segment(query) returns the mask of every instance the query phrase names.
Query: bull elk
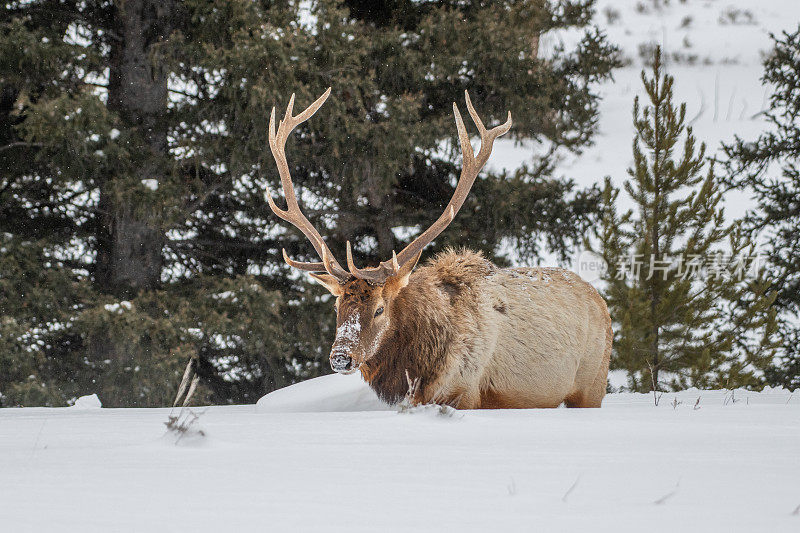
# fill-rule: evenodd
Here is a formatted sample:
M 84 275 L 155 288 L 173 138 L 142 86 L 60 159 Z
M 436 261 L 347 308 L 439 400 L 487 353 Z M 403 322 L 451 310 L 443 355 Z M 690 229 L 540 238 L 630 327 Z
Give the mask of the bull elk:
M 605 394 L 612 337 L 610 317 L 605 302 L 593 287 L 569 271 L 558 268 L 499 268 L 476 252 L 446 250 L 415 271 L 422 250 L 448 226 L 462 206 L 476 178 L 490 156 L 494 140 L 511 128 L 511 113 L 504 124 L 487 130 L 466 95 L 466 107 L 480 134 L 481 147 L 476 156 L 457 106 L 452 104 L 464 163 L 455 191 L 441 216 L 399 253 L 375 267 L 359 269 L 354 264 L 349 240 L 347 244 L 347 271 L 337 262 L 322 237 L 300 210 L 285 154 L 285 142 L 294 128 L 310 118 L 328 98 L 330 89 L 300 114 L 293 116 L 293 94 L 284 117 L 275 130 L 275 108 L 270 115 L 269 144 L 277 165 L 288 209 L 279 209 L 267 190 L 268 203 L 275 215 L 297 227 L 312 242 L 321 262 L 297 262 L 283 252 L 284 259 L 290 266 L 307 272 L 336 297 L 337 329 L 329 360 L 334 371 L 347 375 L 358 370 L 383 401 L 395 403 L 407 396 L 410 379 L 414 380 L 412 403 L 444 403 L 460 408 L 532 408 L 565 406 L 572 407 L 599 407 Z

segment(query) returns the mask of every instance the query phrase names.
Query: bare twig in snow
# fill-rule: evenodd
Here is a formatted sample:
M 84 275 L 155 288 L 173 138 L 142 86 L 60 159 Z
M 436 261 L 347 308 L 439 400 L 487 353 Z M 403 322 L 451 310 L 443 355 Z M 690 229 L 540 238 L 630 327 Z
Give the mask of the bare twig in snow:
M 512 496 L 516 495 L 517 491 L 515 481 L 513 477 L 511 477 L 510 482 L 507 486 L 508 491 L 510 496 Z
M 190 359 L 189 363 L 187 365 L 180 384 L 179 388 L 172 406 L 173 408 L 177 406 L 179 402 L 181 397 L 184 395 L 191 380 L 191 377 L 194 371 L 193 364 L 194 360 Z
M 725 121 L 730 121 L 734 103 L 737 90 L 738 86 L 734 86 L 733 90 L 730 96 L 728 107 L 726 115 Z
M 670 492 L 659 498 L 652 503 L 655 505 L 661 505 L 674 496 L 678 491 L 680 479 L 676 484 L 674 489 Z
M 186 407 L 193 395 L 199 382 L 199 376 L 195 375 L 192 381 L 183 403 L 181 407 Z
M 568 499 L 568 498 L 577 486 L 580 480 L 581 475 L 579 475 L 574 482 L 565 493 L 562 497 L 562 502 L 567 503 Z
M 408 389 L 402 401 L 398 405 L 398 412 L 405 413 L 417 405 L 415 398 L 419 388 L 420 382 L 419 378 L 411 378 L 407 369 L 405 371 L 405 375 L 408 385 Z
M 203 413 L 197 413 L 190 409 L 186 409 L 182 408 L 177 416 L 169 416 L 168 421 L 164 423 L 169 432 L 173 433 L 177 436 L 175 444 L 188 435 L 203 437 L 205 436 L 205 432 L 197 427 L 197 423 L 200 417 Z
M 700 96 L 701 104 L 700 102 L 700 107 L 697 113 L 688 123 L 689 126 L 691 126 L 705 113 L 706 109 L 706 100 L 705 95 L 701 88 L 698 85 L 697 90 Z
M 177 435 L 175 442 L 176 444 L 183 438 L 188 435 L 203 437 L 205 436 L 205 432 L 196 425 L 201 413 L 197 414 L 187 406 L 192 398 L 200 379 L 194 368 L 194 360 L 190 359 L 183 376 L 171 410 L 168 416 L 168 420 L 164 423 L 167 428 L 168 432 Z M 180 404 L 181 406 L 177 414 L 173 414 L 175 409 Z
M 798 505 L 791 514 L 794 516 L 800 516 L 800 504 L 798 504 Z
M 432 403 L 422 404 L 417 400 L 418 393 L 420 386 L 420 379 L 416 378 L 412 379 L 406 369 L 405 373 L 408 385 L 408 389 L 404 398 L 398 405 L 398 413 L 410 413 L 422 410 L 427 410 L 433 407 L 438 410 L 438 415 L 445 417 L 451 417 L 456 413 L 456 409 L 451 406 L 441 402 L 442 398 L 440 391 L 435 394 Z M 456 405 L 460 404 L 461 395 L 454 400 Z
M 650 371 L 651 379 L 651 383 L 655 406 L 657 407 L 663 394 L 657 391 L 657 385 L 654 376 L 654 369 L 650 362 L 646 362 Z
M 739 400 L 736 400 L 735 395 L 735 390 L 731 390 L 730 395 L 730 396 L 726 393 L 723 405 L 727 407 L 728 403 L 734 404 Z
M 657 407 L 663 394 L 663 393 L 653 390 L 654 401 L 654 405 Z
M 678 406 L 682 404 L 682 401 L 680 401 L 676 398 L 678 397 L 674 397 L 672 402 L 671 403 L 673 410 L 676 410 Z
M 700 409 L 700 405 L 701 397 L 699 396 L 696 401 L 693 407 L 693 410 L 698 410 Z

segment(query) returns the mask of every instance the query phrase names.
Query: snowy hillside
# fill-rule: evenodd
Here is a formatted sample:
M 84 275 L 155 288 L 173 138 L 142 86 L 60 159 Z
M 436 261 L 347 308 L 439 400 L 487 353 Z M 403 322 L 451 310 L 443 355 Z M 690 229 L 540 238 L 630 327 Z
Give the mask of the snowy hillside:
M 169 409 L 0 409 L 0 532 L 74 531 L 78 532 L 177 531 L 546 531 L 661 531 L 794 532 L 800 528 L 800 395 L 781 390 L 763 392 L 690 391 L 664 395 L 656 408 L 651 395 L 611 394 L 599 410 L 472 411 L 443 416 L 435 409 L 411 411 L 286 412 L 296 410 L 373 407 L 362 383 L 342 376 L 330 376 L 281 391 L 279 401 L 263 401 L 261 405 L 199 408 L 197 426 L 206 436 L 181 439 L 164 433 Z M 333 402 L 324 402 L 324 395 L 335 392 Z
M 666 57 L 666 71 L 675 77 L 675 101 L 687 103 L 687 119 L 699 141 L 707 143 L 707 155 L 716 155 L 721 142 L 730 142 L 736 134 L 750 140 L 767 127 L 761 112 L 766 108 L 769 92 L 761 83 L 763 55 L 773 46 L 768 34 L 797 28 L 800 21 L 800 0 L 766 0 L 761 2 L 721 0 L 597 0 L 597 23 L 620 48 L 628 65 L 614 72 L 614 80 L 603 84 L 598 91 L 601 95 L 599 129 L 594 145 L 579 155 L 566 154 L 557 171 L 561 175 L 573 179 L 581 186 L 590 186 L 610 176 L 617 186 L 627 177 L 626 171 L 632 164 L 631 144 L 633 139 L 632 110 L 634 95 L 643 95 L 640 73 L 645 66 L 644 60 L 655 45 L 661 45 Z M 529 159 L 536 148 L 529 143 L 515 146 L 513 141 L 500 139 L 490 162 L 496 168 L 514 169 Z M 728 195 L 725 200 L 729 216 L 740 216 L 753 205 L 747 194 L 735 192 Z M 576 34 L 545 35 L 541 52 L 546 55 L 559 42 L 572 42 Z

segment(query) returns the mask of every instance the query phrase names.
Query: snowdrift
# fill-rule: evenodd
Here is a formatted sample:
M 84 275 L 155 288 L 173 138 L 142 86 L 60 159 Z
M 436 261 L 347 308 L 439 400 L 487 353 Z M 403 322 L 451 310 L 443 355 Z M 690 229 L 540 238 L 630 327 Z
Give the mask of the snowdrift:
M 275 391 L 262 397 L 257 403 L 257 410 L 264 413 L 291 412 L 316 412 L 371 411 L 388 410 L 392 408 L 381 401 L 361 377 L 360 372 L 348 375 L 332 374 L 313 379 Z
M 333 374 L 313 379 L 275 391 L 264 396 L 257 403 L 257 411 L 264 413 L 341 412 L 382 411 L 390 411 L 396 408 L 382 402 L 358 373 L 348 375 Z M 657 394 L 623 393 L 608 394 L 603 401 L 603 407 L 643 405 L 668 405 L 674 409 L 689 401 L 693 408 L 699 409 L 710 403 L 728 405 L 736 405 L 742 402 L 746 405 L 777 405 L 784 404 L 795 396 L 792 392 L 782 388 L 767 388 L 760 392 L 749 391 L 745 389 L 727 390 L 701 390 L 694 388 L 674 393 L 666 392 Z

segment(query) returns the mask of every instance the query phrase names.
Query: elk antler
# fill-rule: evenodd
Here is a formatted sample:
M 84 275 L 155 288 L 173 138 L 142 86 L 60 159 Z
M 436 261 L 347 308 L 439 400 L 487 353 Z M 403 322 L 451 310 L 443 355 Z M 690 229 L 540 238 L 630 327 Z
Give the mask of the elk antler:
M 475 155 L 457 105 L 453 102 L 453 108 L 462 154 L 462 170 L 454 193 L 443 213 L 432 225 L 409 244 L 398 254 L 394 254 L 391 260 L 381 262 L 378 267 L 359 269 L 353 264 L 350 243 L 347 243 L 347 260 L 350 273 L 355 277 L 376 283 L 384 283 L 388 277 L 397 273 L 404 264 L 418 257 L 424 247 L 436 238 L 452 221 L 464 202 L 477 176 L 487 161 L 491 153 L 494 140 L 509 131 L 512 121 L 510 111 L 506 122 L 490 130 L 487 130 L 474 108 L 466 90 L 465 97 L 468 111 L 478 129 L 481 139 L 480 151 Z
M 285 198 L 287 202 L 287 210 L 282 210 L 276 205 L 267 186 L 267 200 L 272 211 L 282 219 L 296 226 L 309 239 L 322 260 L 321 262 L 300 262 L 290 259 L 284 248 L 283 255 L 285 262 L 295 268 L 306 271 L 315 272 L 325 271 L 342 282 L 351 276 L 343 269 L 335 259 L 319 233 L 300 210 L 294 190 L 293 184 L 285 154 L 285 144 L 288 137 L 295 127 L 307 120 L 322 106 L 330 94 L 332 88 L 328 88 L 326 92 L 298 115 L 292 116 L 295 95 L 292 94 L 283 119 L 279 122 L 276 133 L 274 124 L 275 120 L 275 107 L 272 108 L 269 125 L 269 144 L 278 169 Z

